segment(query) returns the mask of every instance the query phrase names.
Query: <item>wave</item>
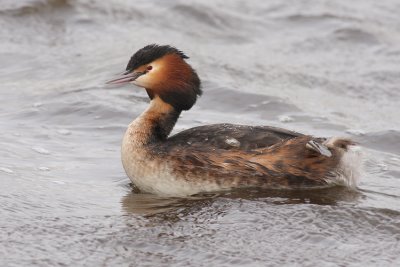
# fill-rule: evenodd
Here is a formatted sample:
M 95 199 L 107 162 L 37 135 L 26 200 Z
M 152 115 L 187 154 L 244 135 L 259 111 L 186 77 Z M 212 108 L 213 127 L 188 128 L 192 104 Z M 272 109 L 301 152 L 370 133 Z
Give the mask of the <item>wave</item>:
M 383 131 L 368 133 L 362 136 L 357 138 L 357 142 L 358 140 L 363 146 L 382 151 L 398 154 L 400 154 L 400 132 L 395 130 L 385 130 L 387 131 Z
M 69 6 L 69 0 L 29 0 L 17 1 L 9 0 L 1 5 L 0 10 L 0 14 L 5 14 L 17 16 L 29 15 L 30 14 L 41 13 L 43 10 L 51 8 L 52 10 L 62 8 Z

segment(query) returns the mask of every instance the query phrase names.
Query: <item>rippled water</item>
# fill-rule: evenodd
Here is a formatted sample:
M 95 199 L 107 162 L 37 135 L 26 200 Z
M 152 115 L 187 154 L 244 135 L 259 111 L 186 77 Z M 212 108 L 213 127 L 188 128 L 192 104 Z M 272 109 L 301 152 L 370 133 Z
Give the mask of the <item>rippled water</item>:
M 379 1 L 221 1 L 129 1 L 3 0 L 0 9 L 0 85 L 0 266 L 7 266 L 289 266 L 400 266 L 400 261 L 400 87 L 400 5 L 397 0 Z M 351 136 L 365 147 L 366 167 L 359 190 L 351 191 L 341 188 L 325 190 L 285 192 L 273 191 L 262 192 L 244 191 L 177 199 L 134 193 L 120 163 L 120 143 L 127 124 L 147 106 L 147 97 L 140 89 L 129 86 L 122 88 L 107 88 L 103 82 L 124 69 L 131 53 L 149 43 L 172 44 L 186 52 L 203 81 L 205 93 L 193 110 L 184 113 L 175 131 L 206 123 L 223 122 L 273 125 L 322 136 Z

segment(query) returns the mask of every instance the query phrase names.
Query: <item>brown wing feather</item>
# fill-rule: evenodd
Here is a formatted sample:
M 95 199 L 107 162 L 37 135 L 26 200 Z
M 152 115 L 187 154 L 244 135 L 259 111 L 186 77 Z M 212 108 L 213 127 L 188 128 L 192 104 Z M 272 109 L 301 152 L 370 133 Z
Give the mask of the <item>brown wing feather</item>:
M 326 184 L 325 179 L 337 163 L 339 158 L 335 150 L 332 157 L 327 157 L 306 148 L 306 144 L 311 140 L 321 141 L 310 136 L 298 135 L 279 131 L 257 145 L 257 149 L 227 148 L 217 138 L 218 142 L 201 142 L 202 138 L 211 138 L 215 136 L 205 131 L 193 139 L 188 139 L 195 141 L 192 145 L 182 142 L 168 142 L 160 144 L 152 149 L 163 156 L 166 161 L 170 162 L 176 175 L 185 179 L 205 183 L 215 183 L 222 188 L 242 187 L 251 186 L 274 188 L 291 188 L 313 186 L 322 186 Z M 245 127 L 241 128 L 238 135 L 237 126 L 228 130 L 220 125 L 212 125 L 216 130 L 216 139 L 221 132 L 229 133 L 239 140 L 243 139 L 250 130 Z M 184 136 L 192 137 L 195 128 L 189 130 Z M 258 134 L 262 127 L 255 127 Z M 275 130 L 274 127 L 267 135 Z M 277 143 L 271 144 L 271 140 Z M 202 135 L 207 133 L 210 135 Z

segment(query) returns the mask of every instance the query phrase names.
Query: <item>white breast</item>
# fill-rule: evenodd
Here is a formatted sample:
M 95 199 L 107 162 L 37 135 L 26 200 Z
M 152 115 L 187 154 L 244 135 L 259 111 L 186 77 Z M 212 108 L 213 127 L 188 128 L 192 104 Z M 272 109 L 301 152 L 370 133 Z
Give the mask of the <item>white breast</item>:
M 162 158 L 156 158 L 151 156 L 145 147 L 137 145 L 133 139 L 134 137 L 128 128 L 123 140 L 121 152 L 122 161 L 125 171 L 130 179 L 141 191 L 162 195 L 184 196 L 191 195 L 201 192 L 208 191 L 215 191 L 221 189 L 214 183 L 206 182 L 195 179 L 188 180 L 183 177 L 176 177 L 173 172 L 169 162 Z

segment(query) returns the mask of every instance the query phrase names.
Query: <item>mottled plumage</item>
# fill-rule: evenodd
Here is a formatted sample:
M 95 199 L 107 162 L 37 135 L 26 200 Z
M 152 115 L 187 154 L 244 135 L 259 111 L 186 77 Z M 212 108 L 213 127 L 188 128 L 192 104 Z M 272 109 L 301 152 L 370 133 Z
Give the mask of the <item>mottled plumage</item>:
M 143 191 L 160 194 L 173 195 L 189 195 L 202 192 L 248 187 L 271 188 L 308 188 L 329 186 L 335 183 L 355 187 L 359 174 L 360 152 L 351 140 L 338 138 L 318 138 L 275 127 L 234 125 L 230 124 L 216 124 L 197 127 L 183 131 L 171 137 L 169 135 L 182 111 L 190 109 L 201 93 L 200 80 L 195 71 L 184 61 L 187 57 L 180 51 L 170 46 L 149 45 L 133 54 L 127 68 L 128 72 L 121 78 L 111 81 L 111 83 L 131 82 L 146 89 L 151 100 L 149 108 L 129 125 L 122 144 L 122 160 L 126 173 L 137 187 Z
M 333 157 L 327 157 L 315 151 L 306 148 L 306 144 L 311 140 L 320 142 L 322 146 L 326 139 L 316 138 L 278 128 L 221 124 L 205 126 L 193 128 L 173 136 L 162 142 L 156 142 L 150 145 L 147 152 L 171 163 L 174 172 L 187 179 L 202 180 L 206 182 L 214 182 L 222 188 L 227 188 L 249 186 L 276 188 L 320 187 L 328 184 L 325 180 L 330 176 L 330 170 L 336 166 L 343 150 L 334 146 L 330 148 L 333 153 Z M 233 144 L 226 141 L 232 139 L 237 140 Z
M 183 131 L 168 138 L 167 142 L 165 143 L 167 147 L 176 147 L 180 146 L 184 147 L 193 146 L 202 146 L 206 145 L 212 147 L 230 150 L 237 149 L 247 151 L 254 149 L 268 147 L 281 141 L 304 135 L 296 132 L 275 127 L 265 126 L 251 126 L 230 124 L 224 123 L 226 124 L 216 124 L 196 127 L 189 129 Z M 228 142 L 233 139 L 238 141 L 236 142 Z

